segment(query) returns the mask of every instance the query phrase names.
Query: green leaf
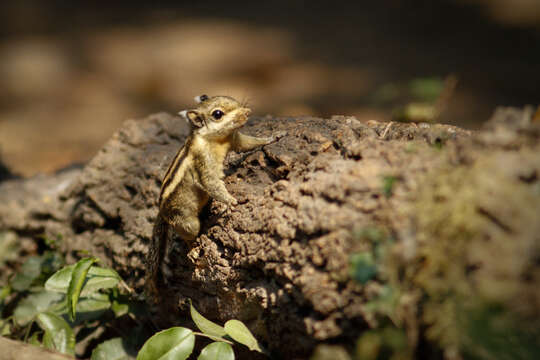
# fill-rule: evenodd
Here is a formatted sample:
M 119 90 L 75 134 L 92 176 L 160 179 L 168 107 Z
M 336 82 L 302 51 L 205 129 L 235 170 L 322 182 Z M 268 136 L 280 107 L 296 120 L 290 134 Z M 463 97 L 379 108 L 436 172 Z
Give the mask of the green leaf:
M 27 343 L 36 346 L 41 346 L 41 342 L 40 342 L 38 337 L 41 332 L 37 332 L 37 331 L 32 334 L 32 336 L 28 339 Z
M 57 303 L 63 299 L 63 295 L 57 293 L 46 291 L 43 291 L 35 293 L 29 295 L 20 302 L 14 311 L 14 318 L 19 326 L 23 326 L 29 322 L 38 314 L 45 311 L 50 311 Z
M 108 296 L 105 294 L 98 293 L 86 298 L 80 298 L 77 305 L 77 317 L 75 323 L 79 324 L 86 321 L 95 320 L 101 318 L 106 311 L 111 308 L 111 303 Z
M 0 319 L 0 336 L 7 336 L 11 334 L 10 321 L 7 319 Z
M 262 352 L 262 350 L 259 344 L 256 339 L 245 325 L 241 321 L 237 320 L 230 320 L 225 323 L 224 328 L 226 332 L 231 338 L 240 343 L 247 346 L 251 350 Z
M 45 281 L 48 278 L 61 267 L 64 265 L 64 259 L 59 253 L 52 251 L 46 251 L 42 256 L 41 272 L 41 276 L 43 276 Z
M 55 350 L 55 347 L 52 334 L 48 332 L 45 332 L 42 339 L 43 345 L 45 347 L 49 349 Z
M 84 283 L 86 279 L 87 274 L 90 268 L 94 262 L 99 261 L 95 258 L 84 258 L 75 264 L 75 268 L 73 270 L 71 280 L 69 284 L 67 295 L 67 302 L 69 313 L 71 320 L 75 320 L 76 309 L 77 303 Z
M 75 337 L 73 331 L 66 321 L 59 316 L 49 312 L 39 313 L 37 317 L 37 321 L 39 325 L 45 332 L 43 339 L 43 342 L 46 347 L 67 354 L 74 355 L 75 341 Z
M 128 354 L 121 338 L 117 337 L 106 341 L 98 345 L 93 351 L 91 356 L 91 360 L 127 360 L 131 358 Z
M 4 268 L 4 264 L 8 261 L 13 261 L 17 259 L 20 247 L 21 247 L 21 243 L 15 233 L 11 231 L 0 231 L 0 267 Z
M 0 287 L 0 315 L 2 314 L 6 305 L 4 300 L 9 296 L 11 292 L 11 287 L 8 285 L 4 285 L 6 286 Z
M 212 336 L 221 337 L 227 334 L 223 327 L 209 320 L 204 317 L 195 309 L 190 300 L 190 311 L 192 319 L 195 323 L 198 328 L 204 333 Z
M 2 301 L 6 299 L 11 293 L 11 287 L 8 285 L 1 287 L 0 294 L 0 301 Z
M 366 240 L 370 243 L 374 245 L 380 244 L 389 239 L 388 238 L 384 231 L 380 228 L 373 226 L 366 226 L 368 227 L 355 228 L 353 231 L 353 235 L 356 240 Z
M 120 317 L 128 313 L 129 311 L 129 304 L 120 302 L 118 299 L 114 299 L 112 303 L 112 307 L 111 307 L 115 315 L 115 317 Z
M 120 317 L 130 312 L 130 307 L 135 307 L 137 303 L 130 301 L 130 297 L 120 294 L 119 289 L 115 288 L 109 293 L 109 297 L 111 302 L 111 308 L 115 315 L 115 317 Z
M 392 196 L 393 192 L 393 188 L 395 184 L 398 179 L 396 177 L 392 176 L 384 176 L 382 179 L 383 184 L 382 185 L 382 191 L 384 195 L 388 198 Z
M 97 293 L 88 297 L 80 298 L 77 308 L 78 308 L 78 312 L 88 312 L 104 310 L 111 308 L 111 303 L 107 294 Z
M 197 359 L 200 360 L 235 360 L 234 352 L 230 344 L 222 342 L 213 342 L 202 349 L 201 353 Z
M 378 316 L 383 315 L 391 319 L 395 319 L 396 315 L 396 310 L 398 307 L 400 297 L 401 299 L 401 294 L 399 290 L 392 287 L 388 285 L 383 285 L 378 291 L 375 297 L 364 304 L 364 308 L 367 313 L 371 313 Z
M 375 261 L 372 253 L 368 252 L 360 252 L 352 255 L 350 259 L 350 275 L 353 279 L 362 284 L 366 284 L 370 280 L 374 278 L 377 274 L 377 269 L 375 265 Z
M 62 293 L 66 294 L 68 289 L 72 274 L 75 265 L 71 265 L 63 268 L 59 270 L 50 277 L 45 283 L 45 289 L 56 292 Z
M 42 261 L 41 257 L 34 256 L 27 259 L 22 266 L 20 270 L 11 281 L 11 285 L 14 290 L 18 291 L 22 291 L 26 290 L 31 286 L 35 279 L 39 277 L 41 273 L 41 267 Z
M 113 288 L 116 287 L 120 280 L 119 276 L 115 271 L 111 269 L 92 266 L 89 270 L 87 276 L 87 280 L 81 292 L 81 296 L 85 296 L 101 289 Z M 75 265 L 76 264 L 65 267 L 58 271 L 49 278 L 45 284 L 46 289 L 54 292 L 67 293 Z
M 431 102 L 435 101 L 442 92 L 444 90 L 445 84 L 444 80 L 440 78 L 419 78 L 412 80 L 409 84 L 409 89 L 413 96 L 422 101 L 426 101 Z
M 84 296 L 89 294 L 94 293 L 101 289 L 113 288 L 117 286 L 121 279 L 117 272 L 112 269 L 108 268 L 103 268 L 95 266 L 92 266 L 88 273 L 88 280 L 85 284 L 80 296 Z
M 182 360 L 187 359 L 192 352 L 194 347 L 195 337 L 192 331 L 186 328 L 180 327 L 174 327 L 157 333 L 147 340 L 137 355 L 137 360 Z

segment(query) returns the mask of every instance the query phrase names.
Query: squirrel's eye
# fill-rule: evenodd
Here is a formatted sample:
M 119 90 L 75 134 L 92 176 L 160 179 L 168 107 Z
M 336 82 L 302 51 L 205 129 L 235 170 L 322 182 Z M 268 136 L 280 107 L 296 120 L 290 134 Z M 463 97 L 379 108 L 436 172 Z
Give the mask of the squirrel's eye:
M 212 112 L 212 116 L 217 120 L 221 118 L 224 114 L 221 110 L 215 110 Z

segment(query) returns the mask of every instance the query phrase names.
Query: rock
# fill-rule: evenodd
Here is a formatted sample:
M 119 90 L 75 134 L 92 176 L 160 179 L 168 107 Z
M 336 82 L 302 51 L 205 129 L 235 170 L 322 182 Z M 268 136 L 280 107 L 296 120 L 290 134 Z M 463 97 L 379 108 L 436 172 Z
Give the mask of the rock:
M 23 360 L 29 360 L 38 358 L 44 360 L 71 360 L 75 359 L 74 357 L 67 355 L 55 352 L 51 350 L 17 341 L 12 340 L 4 337 L 0 337 L 0 344 L 2 351 L 0 354 L 0 360 L 12 360 L 16 359 Z
M 288 135 L 277 142 L 246 154 L 230 154 L 227 160 L 225 181 L 228 189 L 238 199 L 239 205 L 224 212 L 218 203 L 211 202 L 203 212 L 201 233 L 192 249 L 175 237 L 170 250 L 174 273 L 166 279 L 164 310 L 172 308 L 178 311 L 175 320 L 182 319 L 190 297 L 201 314 L 220 323 L 233 318 L 244 321 L 262 343 L 276 354 L 288 357 L 308 355 L 318 343 L 338 339 L 351 342 L 372 325 L 374 318 L 364 307 L 380 278 L 374 278 L 365 286 L 351 279 L 349 268 L 350 255 L 370 249 L 370 244 L 359 234 L 366 229 L 381 228 L 394 237 L 408 259 L 415 259 L 417 248 L 408 210 L 427 173 L 459 165 L 467 166 L 485 146 L 481 139 L 490 129 L 472 137 L 469 131 L 446 125 L 361 122 L 352 117 L 336 116 L 329 119 L 308 117 L 292 118 L 261 117 L 252 119 L 245 127 L 244 133 L 266 136 L 279 131 L 286 131 Z M 188 134 L 188 127 L 179 118 L 162 113 L 140 120 L 129 120 L 82 170 L 72 170 L 49 177 L 6 181 L 0 185 L 0 229 L 11 229 L 26 237 L 44 233 L 50 237 L 62 237 L 61 249 L 70 257 L 77 257 L 79 250 L 87 250 L 118 271 L 130 286 L 141 292 L 144 286 L 144 263 L 156 214 L 160 182 L 170 162 Z M 517 146 L 529 146 L 530 142 L 519 141 Z

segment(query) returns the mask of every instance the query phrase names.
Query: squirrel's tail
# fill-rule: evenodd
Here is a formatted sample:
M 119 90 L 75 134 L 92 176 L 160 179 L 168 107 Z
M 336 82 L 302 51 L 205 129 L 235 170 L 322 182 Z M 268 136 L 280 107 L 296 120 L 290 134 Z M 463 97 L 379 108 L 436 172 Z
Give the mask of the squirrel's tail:
M 157 220 L 154 225 L 152 237 L 147 259 L 146 260 L 146 268 L 147 270 L 145 284 L 147 296 L 155 301 L 158 297 L 159 291 L 163 284 L 163 275 L 161 272 L 161 264 L 163 263 L 165 254 L 167 248 L 168 234 L 168 225 L 159 214 Z

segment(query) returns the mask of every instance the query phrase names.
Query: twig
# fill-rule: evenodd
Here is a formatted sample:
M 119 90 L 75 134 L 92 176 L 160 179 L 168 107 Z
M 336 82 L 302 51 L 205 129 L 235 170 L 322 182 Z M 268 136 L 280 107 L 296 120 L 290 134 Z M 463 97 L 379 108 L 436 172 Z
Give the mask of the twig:
M 393 123 L 391 120 L 386 127 L 382 135 L 381 136 L 382 139 L 385 139 L 387 134 L 389 130 L 393 124 Z
M 23 342 L 26 343 L 27 343 L 28 338 L 30 333 L 30 331 L 33 325 L 34 321 L 33 319 L 28 326 L 28 327 L 25 334 Z
M 122 279 L 120 279 L 120 285 L 123 287 L 132 295 L 134 294 L 134 290 L 125 283 L 126 282 Z
M 434 106 L 435 111 L 433 117 L 434 121 L 438 119 L 449 103 L 450 100 L 453 95 L 455 90 L 458 83 L 458 78 L 454 75 L 450 75 L 446 77 L 444 82 L 444 86 L 442 91 L 437 100 Z
M 219 337 L 202 333 L 200 332 L 193 332 L 194 336 L 195 335 L 206 337 L 211 339 L 215 341 L 218 341 L 227 343 L 231 345 L 234 345 L 234 343 L 221 337 Z

